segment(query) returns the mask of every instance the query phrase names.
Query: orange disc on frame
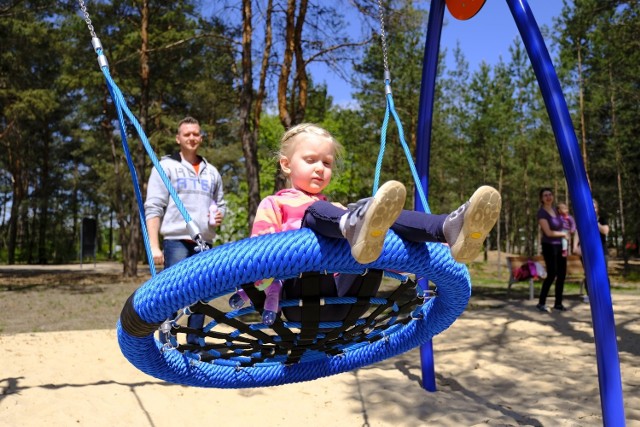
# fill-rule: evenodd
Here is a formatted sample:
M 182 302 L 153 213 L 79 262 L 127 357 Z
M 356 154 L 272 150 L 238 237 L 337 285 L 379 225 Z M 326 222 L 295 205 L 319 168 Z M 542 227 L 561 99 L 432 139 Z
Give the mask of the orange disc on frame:
M 483 6 L 486 0 L 446 0 L 446 5 L 448 9 L 452 16 L 459 20 L 467 20 L 475 16 L 478 12 Z

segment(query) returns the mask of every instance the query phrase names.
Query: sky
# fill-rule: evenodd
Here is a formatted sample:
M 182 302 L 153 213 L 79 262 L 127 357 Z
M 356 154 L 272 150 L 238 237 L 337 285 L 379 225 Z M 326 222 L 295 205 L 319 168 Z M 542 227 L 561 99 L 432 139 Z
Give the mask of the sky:
M 447 49 L 447 64 L 453 64 L 453 51 L 459 41 L 463 54 L 469 63 L 471 72 L 476 71 L 483 60 L 493 67 L 502 55 L 503 61 L 508 62 L 510 57 L 509 48 L 519 33 L 506 1 L 502 0 L 487 0 L 482 9 L 471 19 L 464 21 L 456 20 L 446 9 L 441 39 L 440 51 Z M 562 8 L 562 0 L 527 0 L 536 21 L 540 29 L 545 25 L 551 27 L 553 18 L 559 16 Z M 351 89 L 349 85 L 328 71 L 318 71 L 321 77 L 315 77 L 320 82 L 326 81 L 329 93 L 334 99 L 334 104 L 349 105 Z M 390 67 L 393 76 L 393 66 Z

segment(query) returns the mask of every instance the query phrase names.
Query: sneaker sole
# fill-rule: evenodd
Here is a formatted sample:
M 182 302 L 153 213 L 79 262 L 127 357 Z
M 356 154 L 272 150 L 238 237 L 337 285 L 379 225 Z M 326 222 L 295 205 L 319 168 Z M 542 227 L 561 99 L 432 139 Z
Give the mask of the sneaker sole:
M 404 206 L 406 197 L 406 190 L 403 184 L 397 181 L 388 181 L 377 191 L 363 219 L 363 223 L 356 240 L 351 249 L 352 256 L 361 264 L 365 264 L 373 262 L 379 257 L 383 247 L 386 233 L 390 227 L 395 221 L 401 212 Z
M 453 257 L 457 262 L 464 263 L 470 263 L 477 257 L 488 234 L 498 220 L 501 208 L 501 197 L 497 190 L 489 186 L 482 186 L 476 190 L 470 199 L 470 205 L 465 215 L 463 227 L 456 241 L 450 250 Z

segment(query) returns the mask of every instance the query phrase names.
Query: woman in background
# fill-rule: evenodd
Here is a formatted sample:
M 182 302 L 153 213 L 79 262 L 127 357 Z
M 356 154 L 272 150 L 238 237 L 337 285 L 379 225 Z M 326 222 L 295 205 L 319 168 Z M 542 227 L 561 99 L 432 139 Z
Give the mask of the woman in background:
M 567 258 L 562 255 L 562 240 L 570 238 L 569 233 L 564 230 L 563 221 L 554 204 L 554 196 L 553 191 L 549 188 L 542 188 L 539 195 L 541 205 L 536 216 L 542 233 L 541 243 L 542 251 L 547 271 L 547 276 L 543 283 L 538 303 L 536 307 L 539 311 L 546 312 L 551 312 L 545 303 L 551 286 L 555 279 L 555 294 L 554 309 L 560 311 L 566 311 L 566 308 L 562 305 L 564 284 L 567 270 Z

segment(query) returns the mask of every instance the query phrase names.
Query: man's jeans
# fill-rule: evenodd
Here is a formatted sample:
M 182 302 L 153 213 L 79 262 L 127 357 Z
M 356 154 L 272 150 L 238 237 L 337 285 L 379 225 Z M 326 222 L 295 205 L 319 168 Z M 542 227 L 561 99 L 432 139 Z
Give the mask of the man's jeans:
M 186 258 L 190 257 L 196 253 L 195 249 L 197 245 L 194 243 L 188 241 L 178 240 L 163 240 L 164 265 L 164 269 L 169 268 Z

